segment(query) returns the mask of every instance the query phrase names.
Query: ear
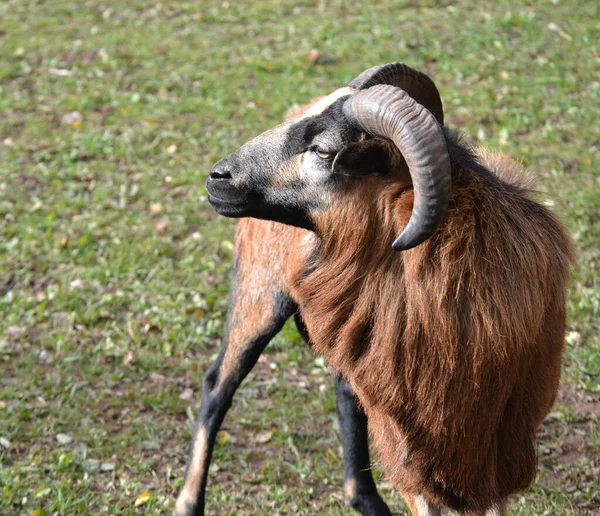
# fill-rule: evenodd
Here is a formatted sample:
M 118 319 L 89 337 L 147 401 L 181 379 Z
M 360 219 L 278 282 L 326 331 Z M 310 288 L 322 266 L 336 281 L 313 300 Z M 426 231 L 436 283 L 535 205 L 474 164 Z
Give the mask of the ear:
M 332 172 L 335 174 L 359 177 L 374 174 L 378 174 L 382 175 L 390 172 L 392 163 L 389 154 L 382 144 L 376 140 L 368 140 L 360 142 L 353 143 L 342 149 L 335 158 L 332 165 Z

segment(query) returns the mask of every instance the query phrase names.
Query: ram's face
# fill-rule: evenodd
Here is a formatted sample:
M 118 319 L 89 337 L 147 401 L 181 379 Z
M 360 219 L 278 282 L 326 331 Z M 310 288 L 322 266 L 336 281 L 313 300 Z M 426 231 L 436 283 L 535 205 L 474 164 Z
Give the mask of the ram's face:
M 344 186 L 365 176 L 374 174 L 385 175 L 389 173 L 394 152 L 388 141 L 370 137 L 347 120 L 342 108 L 345 100 L 356 91 L 349 88 L 342 88 L 314 103 L 297 117 L 267 131 L 248 142 L 239 149 L 215 164 L 207 181 L 207 188 L 210 203 L 218 213 L 231 217 L 241 217 L 248 216 L 273 220 L 307 228 L 312 228 L 312 216 L 315 211 L 326 209 L 332 202 L 340 202 Z
M 445 213 L 450 191 L 450 160 L 442 127 L 443 113 L 439 92 L 429 77 L 401 63 L 391 63 L 366 70 L 345 88 L 340 89 L 315 103 L 299 116 L 260 135 L 217 163 L 213 168 L 207 181 L 209 201 L 220 214 L 232 217 L 248 216 L 272 220 L 313 229 L 317 213 L 334 205 L 338 207 L 358 199 L 367 203 L 378 199 L 378 186 L 391 181 L 400 181 L 414 186 L 414 207 L 408 224 L 392 246 L 397 250 L 409 249 L 429 238 Z M 372 187 L 356 187 L 365 183 Z

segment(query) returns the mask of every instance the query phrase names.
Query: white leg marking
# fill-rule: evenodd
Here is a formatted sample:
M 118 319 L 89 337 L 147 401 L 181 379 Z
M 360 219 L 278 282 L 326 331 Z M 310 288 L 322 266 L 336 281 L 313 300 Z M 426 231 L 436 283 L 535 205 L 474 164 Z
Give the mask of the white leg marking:
M 190 462 L 184 485 L 178 496 L 175 509 L 175 513 L 185 513 L 185 508 L 188 503 L 193 504 L 198 491 L 200 488 L 201 479 L 206 465 L 206 439 L 207 437 L 206 428 L 199 426 L 194 442 L 192 455 Z
M 354 499 L 356 495 L 356 482 L 354 478 L 349 478 L 344 484 L 344 499 L 346 504 L 349 505 Z
M 427 500 L 427 499 L 420 495 L 419 495 L 414 498 L 414 503 L 417 514 L 416 516 L 441 516 L 440 508 L 438 507 Z
M 495 506 L 490 508 L 486 510 L 485 515 L 486 516 L 505 516 L 506 512 L 506 507 L 507 503 L 508 502 L 504 501 Z

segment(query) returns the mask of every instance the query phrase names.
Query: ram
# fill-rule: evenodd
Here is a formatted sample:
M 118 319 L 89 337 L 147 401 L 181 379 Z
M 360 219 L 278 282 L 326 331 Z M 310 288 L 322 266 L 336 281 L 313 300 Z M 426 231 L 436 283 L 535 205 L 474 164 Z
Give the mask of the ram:
M 569 239 L 557 218 L 534 199 L 525 170 L 508 156 L 473 151 L 443 124 L 442 101 L 431 78 L 399 62 L 367 69 L 347 86 L 301 109 L 282 124 L 254 138 L 214 166 L 206 183 L 210 203 L 218 213 L 230 217 L 244 217 L 237 227 L 234 282 L 224 345 L 204 381 L 201 407 L 184 485 L 174 511 L 179 515 L 202 514 L 208 467 L 216 434 L 236 390 L 267 344 L 292 315 L 304 336 L 337 374 L 336 389 L 344 456 L 345 500 L 366 515 L 390 515 L 370 476 L 367 425 L 380 462 L 392 485 L 404 496 L 414 515 L 436 515 L 443 506 L 470 514 L 503 514 L 507 496 L 529 485 L 536 474 L 536 429 L 553 404 L 559 382 L 565 327 L 565 292 L 575 255 Z

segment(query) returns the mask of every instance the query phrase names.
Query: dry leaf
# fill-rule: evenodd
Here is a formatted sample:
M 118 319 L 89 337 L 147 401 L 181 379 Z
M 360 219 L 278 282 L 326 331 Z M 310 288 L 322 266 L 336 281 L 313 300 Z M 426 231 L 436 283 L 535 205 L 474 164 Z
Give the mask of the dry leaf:
M 167 508 L 168 509 L 174 509 L 174 508 L 176 504 L 176 500 L 173 498 L 167 498 L 163 503 L 163 507 Z
M 222 430 L 218 432 L 217 437 L 217 442 L 220 444 L 225 444 L 229 442 L 236 442 L 237 440 L 235 437 L 230 434 L 225 430 Z
M 152 372 L 150 376 L 150 379 L 154 382 L 158 384 L 164 384 L 168 381 L 167 380 L 166 376 L 163 375 L 156 372 Z
M 52 75 L 61 76 L 72 76 L 73 74 L 71 70 L 65 69 L 54 68 L 50 68 L 48 72 Z
M 66 125 L 70 125 L 74 127 L 74 124 L 79 123 L 80 126 L 83 120 L 83 116 L 78 111 L 75 111 L 64 114 L 61 119 L 61 124 Z
M 51 492 L 51 488 L 47 487 L 40 490 L 36 493 L 35 498 L 41 498 L 50 494 Z
M 16 336 L 23 335 L 26 331 L 26 327 L 10 326 L 6 328 L 6 333 L 10 336 Z
M 273 435 L 273 431 L 265 431 L 257 434 L 254 439 L 255 442 L 260 444 L 264 444 L 270 441 Z
M 160 213 L 161 212 L 163 208 L 161 204 L 159 203 L 151 203 L 149 208 L 151 213 L 154 214 Z
M 126 355 L 123 360 L 123 364 L 125 365 L 129 365 L 133 360 L 134 356 L 132 351 L 128 351 Z
M 128 334 L 131 339 L 131 340 L 135 341 L 136 339 L 136 335 L 132 325 L 132 321 L 130 320 L 129 320 L 126 327 L 127 331 Z
M 309 53 L 307 56 L 308 60 L 314 62 L 316 62 L 319 58 L 321 56 L 321 52 L 316 49 L 313 48 Z
M 134 503 L 135 508 L 145 504 L 152 499 L 152 494 L 149 492 L 144 492 L 137 497 Z

